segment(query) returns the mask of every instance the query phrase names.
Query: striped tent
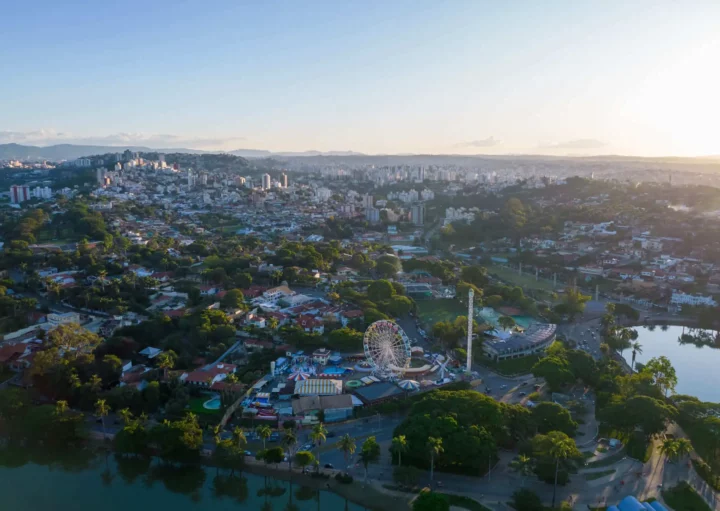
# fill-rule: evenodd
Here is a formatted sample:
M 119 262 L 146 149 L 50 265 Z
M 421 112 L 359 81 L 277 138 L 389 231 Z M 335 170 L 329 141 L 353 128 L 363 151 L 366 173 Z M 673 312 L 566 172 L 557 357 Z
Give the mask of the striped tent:
M 341 380 L 327 379 L 309 379 L 302 381 L 297 381 L 295 388 L 295 393 L 301 396 L 318 395 L 336 395 L 341 394 L 343 385 Z
M 296 371 L 292 373 L 291 373 L 287 379 L 296 382 L 305 380 L 309 379 L 310 375 L 308 373 L 300 371 Z
M 398 383 L 399 387 L 404 390 L 408 391 L 412 391 L 417 390 L 420 388 L 420 384 L 416 381 L 412 380 L 403 380 Z

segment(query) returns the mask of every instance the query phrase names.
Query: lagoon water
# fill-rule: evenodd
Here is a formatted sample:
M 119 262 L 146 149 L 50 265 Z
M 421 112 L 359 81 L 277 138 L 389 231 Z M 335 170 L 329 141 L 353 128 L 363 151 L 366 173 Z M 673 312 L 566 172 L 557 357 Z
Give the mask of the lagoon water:
M 636 356 L 636 362 L 643 363 L 654 357 L 665 356 L 670 360 L 676 371 L 678 382 L 675 393 L 695 396 L 704 401 L 720 403 L 720 387 L 717 376 L 720 371 L 720 349 L 707 346 L 698 347 L 693 344 L 681 344 L 677 341 L 683 332 L 683 328 L 678 326 L 670 326 L 665 332 L 658 326 L 652 331 L 646 327 L 636 327 L 639 335 L 638 341 L 642 346 L 643 353 Z M 623 357 L 631 364 L 632 350 L 624 350 Z M 684 333 L 689 333 L 686 327 Z
M 116 462 L 113 457 L 78 456 L 71 459 L 34 459 L 38 462 L 29 462 L 21 456 L 16 459 L 3 455 L 0 470 L 0 492 L 3 510 L 34 511 L 129 511 L 162 510 L 185 511 L 236 511 L 241 510 L 264 511 L 362 511 L 364 507 L 348 502 L 343 498 L 330 492 L 318 492 L 293 483 L 291 503 L 290 483 L 245 473 L 228 482 L 227 474 L 216 480 L 216 470 L 197 467 L 182 470 L 165 467 L 156 460 L 152 462 Z

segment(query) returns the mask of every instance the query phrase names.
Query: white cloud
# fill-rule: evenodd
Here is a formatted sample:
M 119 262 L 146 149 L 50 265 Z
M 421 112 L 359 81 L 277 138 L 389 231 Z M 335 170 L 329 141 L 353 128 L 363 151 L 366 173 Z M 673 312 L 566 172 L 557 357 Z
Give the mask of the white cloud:
M 127 133 L 122 132 L 107 135 L 91 136 L 85 136 L 62 132 L 51 129 L 42 129 L 33 131 L 0 131 L 0 143 L 13 143 L 44 146 L 58 144 L 99 145 L 112 146 L 146 146 L 152 148 L 182 148 L 212 150 L 230 150 L 238 148 L 236 144 L 248 140 L 244 137 L 192 137 L 168 134 Z

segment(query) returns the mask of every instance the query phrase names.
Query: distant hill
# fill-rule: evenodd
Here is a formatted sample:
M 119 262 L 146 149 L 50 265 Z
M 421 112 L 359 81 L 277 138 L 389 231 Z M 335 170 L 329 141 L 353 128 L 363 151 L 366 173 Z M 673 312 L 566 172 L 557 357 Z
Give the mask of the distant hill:
M 138 152 L 184 153 L 201 154 L 205 152 L 191 149 L 180 148 L 170 149 L 156 149 L 140 146 L 104 146 L 84 145 L 62 144 L 42 147 L 38 146 L 30 146 L 11 143 L 9 144 L 0 144 L 0 160 L 21 159 L 26 159 L 49 160 L 53 161 L 72 160 L 86 156 L 110 153 L 121 152 L 127 149 Z
M 315 150 L 311 150 L 299 152 L 274 152 L 265 150 L 245 149 L 238 149 L 230 152 L 230 154 L 252 158 L 260 158 L 276 156 L 292 157 L 315 156 L 365 156 L 364 153 L 349 151 L 330 151 L 324 152 Z

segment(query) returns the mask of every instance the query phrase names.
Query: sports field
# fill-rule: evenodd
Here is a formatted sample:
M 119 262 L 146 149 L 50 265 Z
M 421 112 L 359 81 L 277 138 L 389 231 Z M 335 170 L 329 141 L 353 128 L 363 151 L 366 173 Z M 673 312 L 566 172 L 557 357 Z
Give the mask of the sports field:
M 458 316 L 467 314 L 466 308 L 455 299 L 437 299 L 433 300 L 421 300 L 417 301 L 418 314 L 421 321 L 428 329 L 437 322 L 442 321 L 454 321 Z

